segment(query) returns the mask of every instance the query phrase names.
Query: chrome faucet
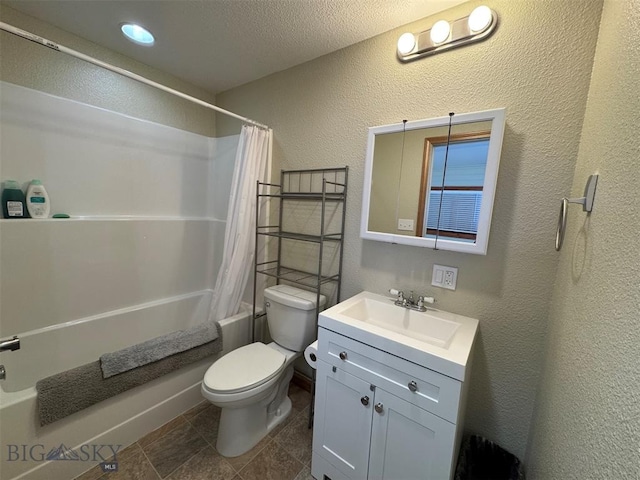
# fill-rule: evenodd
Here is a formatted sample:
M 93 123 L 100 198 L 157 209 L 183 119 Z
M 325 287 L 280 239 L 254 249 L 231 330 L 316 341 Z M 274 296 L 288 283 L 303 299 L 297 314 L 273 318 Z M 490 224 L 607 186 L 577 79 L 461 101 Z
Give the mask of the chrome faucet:
M 419 296 L 417 302 L 414 298 L 414 292 L 410 291 L 409 298 L 405 298 L 405 296 L 403 292 L 393 288 L 389 290 L 390 294 L 396 297 L 394 304 L 401 307 L 422 312 L 428 311 L 424 303 L 435 304 L 435 299 L 433 297 Z

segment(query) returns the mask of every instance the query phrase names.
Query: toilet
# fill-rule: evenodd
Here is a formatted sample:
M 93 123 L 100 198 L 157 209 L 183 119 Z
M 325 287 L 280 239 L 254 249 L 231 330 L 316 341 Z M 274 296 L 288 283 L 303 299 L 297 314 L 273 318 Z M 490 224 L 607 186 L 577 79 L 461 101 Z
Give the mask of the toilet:
M 247 452 L 288 416 L 291 410 L 291 401 L 287 395 L 289 383 L 293 375 L 293 362 L 316 337 L 316 294 L 287 285 L 277 285 L 264 290 L 265 306 L 270 334 L 274 341 L 268 344 L 257 342 L 239 348 L 225 355 L 214 363 L 206 372 L 201 387 L 202 395 L 209 401 L 222 409 L 216 447 L 221 456 L 234 457 Z M 326 296 L 320 295 L 320 311 L 326 303 Z

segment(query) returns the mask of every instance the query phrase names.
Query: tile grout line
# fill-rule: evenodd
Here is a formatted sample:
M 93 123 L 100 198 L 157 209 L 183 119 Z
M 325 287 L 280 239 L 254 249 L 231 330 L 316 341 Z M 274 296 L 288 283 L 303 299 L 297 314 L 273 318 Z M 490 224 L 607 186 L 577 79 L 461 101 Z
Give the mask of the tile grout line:
M 298 476 L 307 466 L 307 465 L 298 459 L 298 458 L 288 451 L 278 442 L 273 438 L 272 438 L 270 442 L 262 449 L 258 453 L 262 452 L 267 446 L 271 445 L 271 443 L 275 443 L 278 448 L 280 448 L 287 454 L 297 463 L 301 466 L 300 470 L 296 474 L 293 480 L 295 480 Z M 246 464 L 245 464 L 241 470 L 243 470 L 256 458 L 258 454 L 257 454 Z M 244 480 L 244 478 L 238 470 L 237 474 L 240 480 Z M 285 430 L 289 428 L 288 426 L 279 433 L 280 434 Z
M 148 434 L 138 439 L 136 442 L 141 449 L 147 448 L 163 438 L 170 433 L 182 425 L 178 425 L 164 433 L 163 435 L 158 438 L 147 444 L 144 447 L 138 442 L 142 439 L 154 432 L 162 428 L 166 425 L 170 423 L 179 417 L 181 417 L 190 424 L 182 414 L 180 414 L 151 432 Z
M 185 419 L 200 436 L 204 439 L 208 446 L 212 447 L 217 454 L 224 458 L 226 458 L 221 455 L 220 455 L 216 448 L 216 446 L 210 442 L 208 438 L 201 434 L 195 425 L 195 424 L 185 417 Z M 195 416 L 194 419 L 196 418 Z
M 212 444 L 208 439 L 203 436 L 204 440 L 206 441 L 208 445 L 212 447 L 217 454 L 234 470 L 235 474 L 239 476 L 243 480 L 243 478 L 240 474 L 240 471 L 249 464 L 252 460 L 256 458 L 258 454 L 264 450 L 274 439 L 270 436 L 270 441 L 254 455 L 241 467 L 239 469 L 233 466 L 227 459 L 227 457 L 225 457 L 218 452 L 215 445 Z
M 84 472 L 77 476 L 72 479 L 76 480 L 80 477 L 88 473 L 90 470 L 99 468 L 101 462 L 100 462 Z M 102 472 L 99 476 L 92 480 L 100 480 L 107 479 L 110 472 Z M 117 453 L 104 461 L 109 461 L 109 460 L 113 461 L 115 459 L 119 463 L 120 461 L 117 456 Z M 123 451 L 138 443 L 136 441 L 121 450 Z M 141 449 L 140 445 L 137 446 Z
M 199 454 L 205 449 L 210 446 L 209 442 L 204 437 L 185 417 L 185 420 L 189 425 L 195 432 L 205 443 L 205 445 L 191 456 L 189 457 L 183 462 L 171 471 L 164 477 L 160 476 L 160 479 L 168 478 L 170 476 L 194 457 Z M 155 471 L 155 466 L 154 469 Z
M 307 466 L 302 462 L 298 460 L 298 459 L 294 457 L 302 467 L 298 473 L 296 475 L 293 480 L 295 480 L 302 472 Z
M 190 461 L 193 458 L 202 452 L 207 448 L 211 445 L 209 445 L 208 444 L 204 446 L 190 457 L 189 457 L 183 462 L 174 469 L 167 474 L 166 477 L 161 477 L 161 479 L 163 478 L 167 478 L 177 471 L 180 468 Z
M 241 473 L 237 472 L 236 471 L 236 475 L 240 480 L 244 480 L 244 477 L 239 474 Z
M 279 448 L 280 447 L 287 453 L 297 461 L 303 465 L 303 467 L 310 466 L 308 465 L 300 459 L 293 453 L 287 449 L 284 445 L 279 442 L 276 437 L 281 435 L 286 431 L 296 426 L 296 423 L 302 423 L 295 417 L 281 432 L 279 432 L 277 436 L 272 439 L 278 444 Z M 302 410 L 298 416 L 302 417 Z
M 139 447 L 142 452 L 144 457 L 147 461 L 156 475 L 157 475 L 158 479 L 162 480 L 163 478 L 156 469 L 152 462 L 151 462 L 143 448 L 138 444 Z
M 205 403 L 204 401 L 199 404 L 198 404 L 180 415 L 184 418 L 184 420 L 193 425 L 190 419 L 185 415 L 200 405 Z M 201 411 L 197 412 L 197 414 L 191 414 L 193 420 L 209 408 L 209 407 L 213 405 L 210 403 L 204 407 Z
M 235 469 L 232 464 L 232 466 L 238 475 L 242 478 L 243 478 L 240 474 L 241 470 L 242 470 L 248 466 L 256 457 L 272 443 L 274 442 L 274 438 L 270 438 L 270 441 L 266 443 L 264 447 L 262 448 L 243 465 L 240 469 Z
M 139 440 L 133 443 L 138 445 L 144 456 L 147 461 L 160 480 L 162 480 L 166 477 L 162 477 L 157 470 L 147 455 L 144 449 L 145 448 L 149 447 L 162 439 L 167 435 L 182 425 L 178 425 L 166 432 L 161 436 L 150 443 L 143 446 L 139 444 Z M 185 417 L 184 413 L 175 417 L 159 427 L 155 430 L 149 433 L 152 433 L 170 423 L 179 417 L 182 417 L 185 422 L 195 430 L 197 434 L 201 436 L 207 445 L 209 445 L 206 439 L 204 439 L 190 421 Z M 204 447 L 194 454 L 173 470 L 166 475 L 169 476 L 188 461 L 194 456 L 201 452 L 205 447 Z M 102 480 L 102 477 L 101 477 L 96 480 Z M 107 474 L 105 474 L 105 479 Z
M 87 470 L 78 475 L 73 478 L 73 480 L 76 480 L 86 474 L 91 470 L 99 466 L 99 464 L 95 464 L 97 465 L 93 466 Z M 100 476 L 98 476 L 91 480 L 102 480 L 106 475 L 106 473 L 101 473 Z

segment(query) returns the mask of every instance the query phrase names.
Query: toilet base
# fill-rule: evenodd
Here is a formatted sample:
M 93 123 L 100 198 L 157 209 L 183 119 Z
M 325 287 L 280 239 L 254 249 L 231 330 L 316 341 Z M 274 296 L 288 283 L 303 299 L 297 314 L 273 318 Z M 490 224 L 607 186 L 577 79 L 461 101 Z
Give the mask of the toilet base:
M 256 404 L 250 405 L 240 408 L 222 408 L 217 440 L 216 449 L 223 457 L 234 457 L 239 456 L 247 452 L 256 445 L 271 431 L 285 420 L 291 412 L 292 408 L 291 401 L 287 395 L 289 383 L 293 375 L 293 366 L 288 366 L 281 379 L 271 395 Z

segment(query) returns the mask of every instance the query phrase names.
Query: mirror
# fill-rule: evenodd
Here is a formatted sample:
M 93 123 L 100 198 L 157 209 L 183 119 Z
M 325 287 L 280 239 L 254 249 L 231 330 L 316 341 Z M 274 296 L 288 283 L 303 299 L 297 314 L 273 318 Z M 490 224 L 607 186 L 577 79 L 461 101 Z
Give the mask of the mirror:
M 373 240 L 486 255 L 505 121 L 505 109 L 485 111 L 374 127 L 369 128 L 363 195 L 361 238 Z

